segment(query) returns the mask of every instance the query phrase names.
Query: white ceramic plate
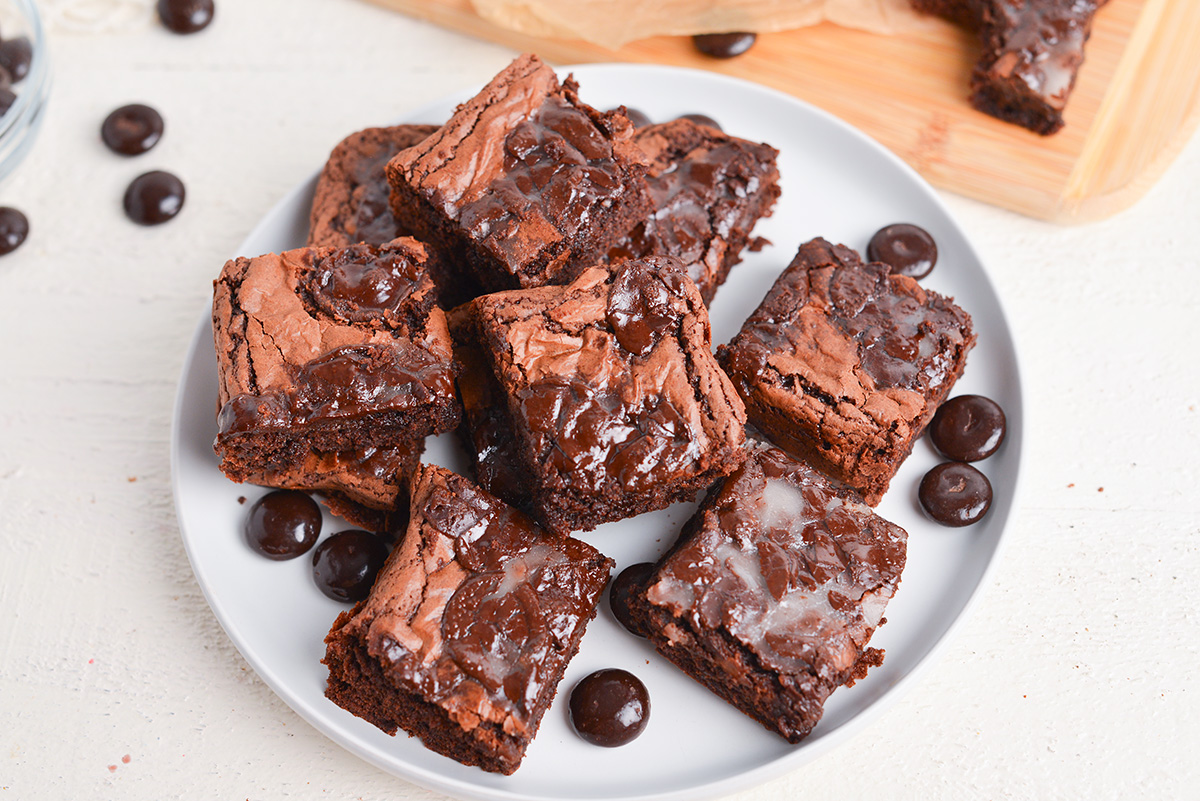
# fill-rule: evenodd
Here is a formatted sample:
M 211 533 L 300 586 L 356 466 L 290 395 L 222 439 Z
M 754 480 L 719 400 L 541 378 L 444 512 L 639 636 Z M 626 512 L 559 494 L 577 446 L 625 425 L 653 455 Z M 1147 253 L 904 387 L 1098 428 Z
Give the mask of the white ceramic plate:
M 940 250 L 938 266 L 922 284 L 953 297 L 973 316 L 980 340 L 954 393 L 980 393 L 997 400 L 1008 413 L 1008 439 L 997 454 L 979 465 L 993 483 L 996 499 L 986 520 L 966 529 L 946 529 L 924 519 L 915 501 L 919 478 L 939 460 L 922 442 L 899 473 L 878 511 L 909 531 L 909 557 L 903 581 L 872 644 L 886 649 L 886 662 L 854 687 L 834 692 L 820 724 L 802 744 L 791 746 L 709 693 L 619 627 L 603 602 L 521 768 L 511 777 L 492 775 L 433 754 L 403 733 L 391 738 L 324 699 L 323 638 L 342 606 L 325 598 L 313 585 L 308 557 L 277 564 L 251 553 L 240 532 L 249 503 L 265 491 L 227 481 L 218 470 L 212 447 L 217 376 L 207 308 L 203 312 L 182 375 L 174 416 L 173 459 L 175 497 L 183 538 L 196 576 L 223 628 L 264 681 L 301 716 L 338 743 L 386 771 L 451 795 L 471 799 L 697 799 L 730 793 L 795 769 L 867 724 L 910 683 L 966 612 L 992 564 L 1015 499 L 1023 433 L 1022 402 L 1016 352 L 999 300 L 977 255 L 926 182 L 881 146 L 833 117 L 773 90 L 717 75 L 681 69 L 624 65 L 593 65 L 574 68 L 584 100 L 602 109 L 625 103 L 660 121 L 697 110 L 716 118 L 733 134 L 778 147 L 783 193 L 773 215 L 755 231 L 775 243 L 737 265 L 712 305 L 714 344 L 729 340 L 803 241 L 819 235 L 863 251 L 872 232 L 891 222 L 915 222 L 934 234 Z M 652 718 L 641 737 L 625 747 L 603 750 L 574 736 L 564 710 L 571 685 L 602 667 L 624 667 L 643 679 L 652 697 Z M 686 504 L 600 528 L 582 537 L 617 561 L 617 569 L 656 557 L 671 541 L 694 507 Z M 314 176 L 277 204 L 242 245 L 242 255 L 281 251 L 304 243 Z M 460 470 L 465 466 L 451 435 L 430 440 L 426 459 Z M 451 97 L 410 116 L 413 122 L 442 122 L 470 92 Z M 322 537 L 351 526 L 326 516 Z

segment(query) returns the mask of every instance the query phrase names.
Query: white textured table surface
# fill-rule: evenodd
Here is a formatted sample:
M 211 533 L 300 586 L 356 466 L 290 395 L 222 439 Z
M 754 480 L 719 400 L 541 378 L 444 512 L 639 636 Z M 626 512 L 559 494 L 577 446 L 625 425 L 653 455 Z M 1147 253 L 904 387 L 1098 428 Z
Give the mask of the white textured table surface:
M 441 798 L 365 764 L 305 724 L 256 677 L 221 630 L 192 576 L 173 511 L 168 455 L 172 401 L 186 347 L 217 271 L 260 216 L 322 161 L 338 138 L 493 76 L 513 54 L 352 0 L 225 0 L 211 29 L 192 37 L 173 37 L 136 9 L 117 30 L 83 34 L 50 24 L 56 82 L 42 133 L 27 163 L 0 186 L 0 204 L 23 208 L 34 229 L 24 248 L 0 260 L 0 799 L 327 798 Z M 1200 791 L 1200 588 L 1200 140 L 1194 140 L 1145 200 L 1112 220 L 1075 229 L 1051 226 L 955 197 L 945 198 L 991 270 L 1020 341 L 1029 414 L 1023 496 L 996 570 L 973 614 L 917 685 L 864 732 L 796 772 L 732 798 L 1195 798 Z M 119 200 L 130 178 L 153 167 L 174 170 L 188 186 L 181 217 L 159 228 L 141 229 L 124 219 Z M 130 160 L 111 155 L 98 142 L 98 124 L 112 108 L 135 100 L 159 107 L 167 121 L 167 136 L 152 153 Z

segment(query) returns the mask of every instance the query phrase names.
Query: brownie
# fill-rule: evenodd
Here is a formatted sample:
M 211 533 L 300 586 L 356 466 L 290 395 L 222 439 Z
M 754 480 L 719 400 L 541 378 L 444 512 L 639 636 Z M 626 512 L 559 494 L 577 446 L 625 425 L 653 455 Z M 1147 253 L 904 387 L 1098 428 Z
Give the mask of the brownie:
M 882 663 L 883 651 L 867 646 L 898 586 L 905 563 L 907 535 L 903 529 L 877 516 L 855 492 L 836 486 L 811 467 L 772 447 L 753 446 L 745 463 L 707 496 L 680 538 L 628 600 L 630 621 L 666 658 L 735 707 L 794 744 L 808 735 L 821 718 L 825 701 L 834 690 L 864 677 L 868 668 Z
M 434 285 L 425 268 L 425 248 L 416 240 L 401 238 L 380 246 L 361 244 L 342 249 L 308 248 L 228 261 L 214 285 L 213 327 L 219 380 L 217 452 L 223 473 L 237 482 L 269 476 L 305 475 L 317 454 L 348 454 L 370 448 L 410 447 L 428 434 L 451 430 L 459 423 L 451 345 L 443 311 L 434 304 Z
M 710 302 L 732 266 L 740 261 L 756 221 L 769 215 L 780 192 L 776 150 L 768 145 L 741 139 L 685 118 L 640 129 L 633 138 L 650 160 L 647 182 L 654 211 L 608 252 L 610 261 L 657 255 L 677 256 L 687 267 L 689 275 L 697 285 L 706 304 Z
M 559 533 L 588 529 L 687 499 L 733 469 L 743 458 L 745 407 L 711 353 L 709 320 L 699 292 L 678 261 L 670 256 L 628 261 L 616 268 L 590 268 L 570 284 L 504 292 L 476 298 L 463 312 L 459 339 L 475 342 L 477 359 L 463 373 L 467 420 L 478 477 L 500 494 L 514 472 L 521 489 L 514 501 L 524 506 L 544 527 Z M 474 380 L 483 392 L 466 387 Z
M 980 33 L 983 52 L 972 73 L 970 103 L 978 110 L 1043 135 L 1053 134 L 1063 126 L 1063 113 L 1084 57 L 1085 44 L 1090 35 L 1094 14 L 1106 0 L 909 0 L 918 11 L 939 15 Z
M 386 732 L 407 731 L 433 751 L 484 770 L 509 774 L 518 768 L 592 617 L 614 563 L 581 540 L 547 534 L 527 517 L 464 478 L 440 467 L 422 464 L 413 478 L 410 521 L 401 541 L 384 565 L 367 599 L 339 615 L 327 637 L 324 662 L 329 668 L 326 697 Z
M 748 419 L 784 449 L 861 492 L 872 507 L 880 501 L 889 482 L 965 367 L 967 353 L 976 341 L 969 315 L 947 298 L 921 287 L 913 278 L 895 274 L 883 263 L 864 263 L 854 250 L 818 238 L 804 244 L 729 345 L 719 347 L 717 357 L 746 403 Z
M 528 53 L 516 59 L 473 98 L 461 105 L 443 127 L 419 144 L 400 152 L 387 166 L 394 216 L 420 239 L 433 244 L 449 263 L 467 265 L 486 292 L 563 282 L 592 264 L 651 210 L 644 177 L 644 157 L 632 140 L 633 126 L 620 110 L 600 112 L 579 101 L 576 82 L 570 78 L 560 84 L 552 69 Z
M 408 481 L 419 462 L 425 446 L 423 438 L 413 442 L 390 447 L 368 447 L 344 451 L 326 452 L 310 451 L 302 462 L 280 473 L 265 472 L 248 475 L 245 480 L 253 484 L 283 489 L 294 489 L 318 493 L 333 513 L 358 527 L 375 532 L 388 531 L 399 502 L 407 500 Z
M 373 127 L 351 134 L 335 147 L 317 181 L 312 207 L 307 245 L 311 247 L 344 247 L 360 242 L 379 245 L 410 232 L 401 228 L 392 214 L 389 203 L 390 188 L 385 172 L 386 163 L 397 153 L 420 142 L 437 130 L 437 126 L 406 124 L 389 127 Z

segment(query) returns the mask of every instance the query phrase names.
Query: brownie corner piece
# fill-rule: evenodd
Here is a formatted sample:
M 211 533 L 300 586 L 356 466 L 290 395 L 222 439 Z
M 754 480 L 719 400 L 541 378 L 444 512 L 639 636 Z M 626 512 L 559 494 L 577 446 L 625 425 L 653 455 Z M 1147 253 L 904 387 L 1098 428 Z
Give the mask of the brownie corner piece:
M 466 421 L 471 428 L 477 463 L 500 455 L 506 463 L 487 473 L 498 481 L 515 472 L 524 491 L 519 500 L 542 525 L 561 533 L 587 529 L 689 499 L 735 468 L 743 457 L 745 406 L 712 355 L 708 315 L 699 292 L 678 261 L 668 256 L 628 261 L 616 268 L 590 268 L 568 285 L 509 291 L 476 298 L 469 310 L 480 363 L 486 371 L 483 392 L 467 392 Z M 499 444 L 503 453 L 487 450 Z
M 311 207 L 309 232 L 306 245 L 310 247 L 344 247 L 361 242 L 380 245 L 407 233 L 395 220 L 389 205 L 390 188 L 385 171 L 386 163 L 399 151 L 415 145 L 438 129 L 436 125 L 402 124 L 397 126 L 367 128 L 349 135 L 335 146 L 318 178 Z
M 464 478 L 440 467 L 422 464 L 413 477 L 408 528 L 381 571 L 367 599 L 338 617 L 326 639 L 327 698 L 389 734 L 401 729 L 417 737 L 432 751 L 487 771 L 510 774 L 518 768 L 590 620 L 609 577 L 613 561 L 580 540 L 550 535 L 517 511 Z
M 678 540 L 629 599 L 631 622 L 671 663 L 765 727 L 795 744 L 808 735 L 821 719 L 827 697 L 839 687 L 853 684 L 884 659 L 882 651 L 868 644 L 898 586 L 906 559 L 907 534 L 903 529 L 877 516 L 854 491 L 838 487 L 822 474 L 773 447 L 751 445 L 746 462 L 708 495 Z
M 650 210 L 643 153 L 632 141 L 633 125 L 618 111 L 600 112 L 579 100 L 573 78 L 560 82 L 552 69 L 535 56 L 526 54 L 517 58 L 472 98 L 461 105 L 443 127 L 420 144 L 400 152 L 387 165 L 393 212 L 401 223 L 446 254 L 453 263 L 467 265 L 485 292 L 534 286 L 568 279 L 594 262 Z
M 223 473 L 237 482 L 266 474 L 283 475 L 304 470 L 315 454 L 334 454 L 413 443 L 427 435 L 453 429 L 461 416 L 454 385 L 455 367 L 444 312 L 434 304 L 434 285 L 425 268 L 425 248 L 416 240 L 401 238 L 380 246 L 361 244 L 343 248 L 306 248 L 228 261 L 214 285 L 213 328 L 218 370 L 218 431 L 214 445 Z
M 748 420 L 779 446 L 862 493 L 872 507 L 880 501 L 897 470 L 964 369 L 968 352 L 977 341 L 970 316 L 950 299 L 921 287 L 913 278 L 893 274 L 887 264 L 864 263 L 856 251 L 818 238 L 804 244 L 730 343 L 719 347 L 717 357 L 746 403 Z

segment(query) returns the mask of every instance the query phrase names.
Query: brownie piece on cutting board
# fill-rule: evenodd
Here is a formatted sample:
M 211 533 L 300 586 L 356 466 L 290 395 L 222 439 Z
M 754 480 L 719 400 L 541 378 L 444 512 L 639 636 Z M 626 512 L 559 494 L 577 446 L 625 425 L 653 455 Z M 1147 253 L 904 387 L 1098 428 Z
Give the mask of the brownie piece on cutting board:
M 580 101 L 572 78 L 560 83 L 552 68 L 528 53 L 516 59 L 473 98 L 462 104 L 443 127 L 419 144 L 400 152 L 387 166 L 393 212 L 401 224 L 421 240 L 431 243 L 449 263 L 466 267 L 485 292 L 564 281 L 598 261 L 610 245 L 649 213 L 650 207 L 644 176 L 644 156 L 632 140 L 633 126 L 620 111 L 600 112 Z
M 456 314 L 456 339 L 475 348 L 461 379 L 477 474 L 499 492 L 515 482 L 520 490 L 517 498 L 543 526 L 559 533 L 588 529 L 687 499 L 741 463 L 745 416 L 742 402 L 712 355 L 707 310 L 680 263 L 669 256 L 624 262 L 618 268 L 590 268 L 570 284 L 482 295 Z
M 426 435 L 453 429 L 461 417 L 454 386 L 455 367 L 444 313 L 434 303 L 434 285 L 425 268 L 425 248 L 413 239 L 398 239 L 383 246 L 355 245 L 345 249 L 309 248 L 228 261 L 214 285 L 213 330 L 219 377 L 218 431 L 214 445 L 223 472 L 236 482 L 274 477 L 277 485 L 308 474 L 316 459 L 330 458 L 344 466 L 368 448 L 413 448 Z
M 633 139 L 651 160 L 647 177 L 653 211 L 608 251 L 610 262 L 656 255 L 671 255 L 682 261 L 708 305 L 734 264 L 738 263 L 758 220 L 769 215 L 780 192 L 776 150 L 768 145 L 741 139 L 684 118 L 639 129 Z
M 460 476 L 434 465 L 421 465 L 414 476 L 408 528 L 381 571 L 367 599 L 339 615 L 326 639 L 327 698 L 390 734 L 400 728 L 420 738 L 426 747 L 467 765 L 507 774 L 516 770 L 556 692 L 566 666 L 574 656 L 610 574 L 613 562 L 583 541 L 548 534 L 523 515 Z
M 1078 71 L 1084 60 L 1084 47 L 1091 33 L 1094 15 L 1107 0 L 909 0 L 916 10 L 941 16 L 981 34 L 982 54 L 972 73 L 970 103 L 978 110 L 1043 135 L 1053 134 L 1064 126 L 1063 113 L 1074 86 Z
M 871 506 L 878 504 L 894 475 L 965 367 L 967 354 L 976 341 L 970 317 L 951 300 L 921 287 L 913 278 L 895 274 L 883 263 L 864 263 L 854 250 L 819 238 L 805 243 L 731 342 L 718 348 L 717 357 L 746 403 L 748 420 L 779 446 L 862 493 Z
M 743 465 L 710 492 L 672 549 L 657 563 L 647 579 L 632 590 L 628 603 L 631 628 L 649 638 L 658 651 L 696 680 L 767 728 L 795 744 L 809 734 L 822 716 L 824 702 L 834 690 L 864 677 L 868 668 L 882 663 L 883 652 L 867 645 L 898 585 L 906 559 L 907 536 L 903 529 L 880 518 L 852 491 L 835 487 L 826 477 L 777 449 L 755 444 Z

